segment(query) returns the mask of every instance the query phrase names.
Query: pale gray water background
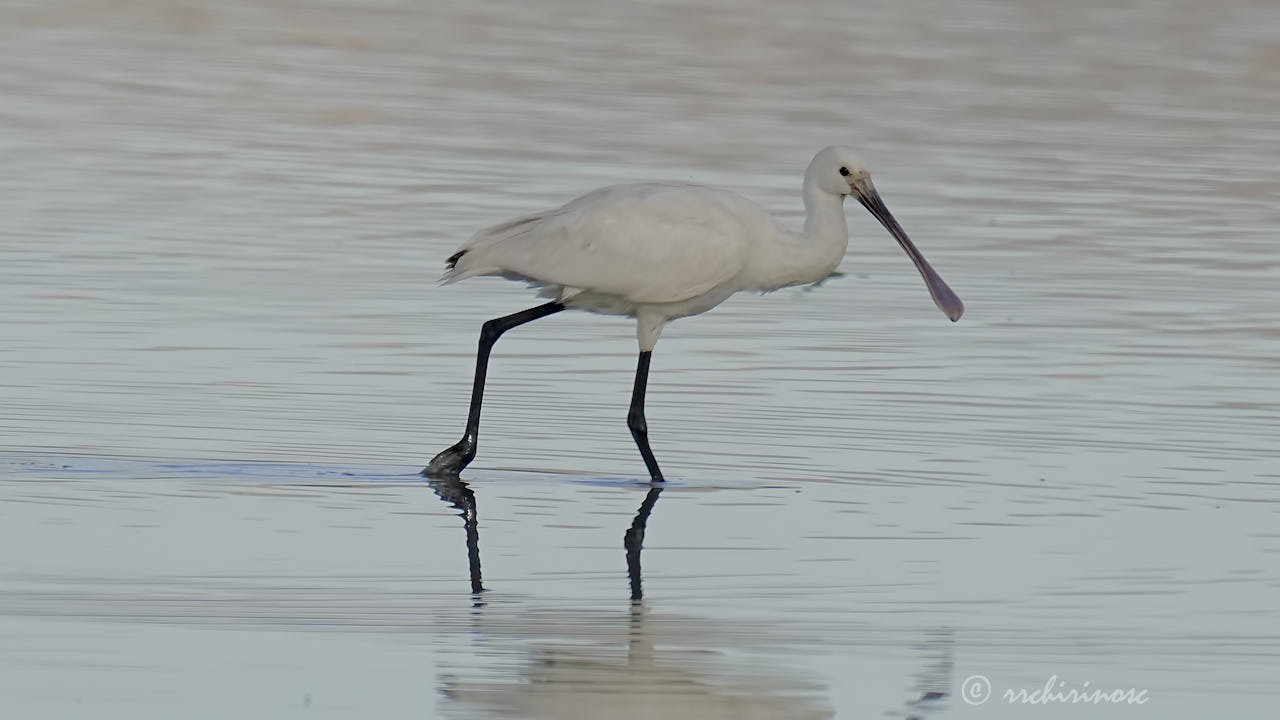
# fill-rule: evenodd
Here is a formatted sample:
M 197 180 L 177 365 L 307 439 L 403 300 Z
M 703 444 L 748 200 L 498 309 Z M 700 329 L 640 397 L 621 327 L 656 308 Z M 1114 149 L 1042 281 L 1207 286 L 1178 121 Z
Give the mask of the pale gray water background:
M 1280 6 L 1266 0 L 1186 1 L 572 3 L 5 0 L 0 7 L 0 701 L 0 717 L 1142 717 L 1271 716 L 1280 697 L 1280 327 Z M 527 289 L 487 278 L 438 289 L 444 258 L 475 229 L 612 182 L 667 178 L 733 186 L 800 225 L 799 178 L 812 152 L 833 141 L 860 146 L 890 207 L 969 308 L 956 326 L 944 320 L 894 242 L 856 205 L 846 275 L 818 287 L 743 298 L 669 328 L 656 352 L 647 409 L 654 447 L 673 484 L 654 506 L 644 544 L 645 603 L 632 607 L 621 540 L 648 491 L 624 419 L 634 366 L 633 325 L 625 320 L 566 313 L 511 332 L 494 355 L 478 460 L 466 474 L 477 501 L 485 594 L 471 596 L 464 521 L 413 472 L 461 432 L 479 323 L 533 304 Z M 1003 690 L 1041 687 L 1054 675 L 1071 686 L 1148 689 L 1145 706 L 1010 706 Z M 958 695 L 970 675 L 987 675 L 997 696 L 973 707 Z

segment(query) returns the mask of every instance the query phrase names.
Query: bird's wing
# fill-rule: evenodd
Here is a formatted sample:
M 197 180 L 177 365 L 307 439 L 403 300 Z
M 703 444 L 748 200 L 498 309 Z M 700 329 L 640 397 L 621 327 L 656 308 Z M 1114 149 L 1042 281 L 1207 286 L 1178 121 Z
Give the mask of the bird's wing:
M 451 259 L 456 265 L 446 277 L 447 282 L 477 275 L 500 275 L 616 296 L 637 303 L 674 303 L 703 294 L 739 274 L 748 260 L 754 223 L 773 223 L 764 209 L 733 193 L 699 186 L 647 184 L 609 187 L 587 194 L 553 211 L 519 218 L 479 232 Z

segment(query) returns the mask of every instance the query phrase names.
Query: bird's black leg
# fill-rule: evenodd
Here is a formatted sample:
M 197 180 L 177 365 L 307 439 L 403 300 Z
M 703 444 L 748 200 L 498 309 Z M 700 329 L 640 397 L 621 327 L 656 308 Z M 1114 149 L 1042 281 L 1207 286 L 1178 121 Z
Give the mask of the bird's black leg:
M 641 351 L 639 357 L 631 404 L 627 419 L 628 426 L 654 482 L 664 482 L 663 477 L 648 441 L 648 435 L 644 409 L 645 398 L 651 355 L 651 351 Z
M 457 475 L 474 459 L 477 447 L 479 422 L 489 357 L 493 345 L 504 332 L 518 326 L 563 310 L 565 306 L 558 302 L 550 302 L 514 314 L 487 321 L 482 327 L 477 355 L 475 376 L 469 412 L 464 436 L 459 442 L 435 456 L 423 471 L 423 475 L 438 476 Z

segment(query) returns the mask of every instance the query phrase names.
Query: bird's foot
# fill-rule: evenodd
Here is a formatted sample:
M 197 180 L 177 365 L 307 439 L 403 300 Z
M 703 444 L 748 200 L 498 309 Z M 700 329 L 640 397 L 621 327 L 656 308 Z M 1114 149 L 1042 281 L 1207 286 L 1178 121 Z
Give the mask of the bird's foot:
M 459 442 L 436 455 L 423 470 L 422 474 L 426 476 L 441 477 L 457 476 L 475 457 L 475 441 L 470 437 L 465 437 Z

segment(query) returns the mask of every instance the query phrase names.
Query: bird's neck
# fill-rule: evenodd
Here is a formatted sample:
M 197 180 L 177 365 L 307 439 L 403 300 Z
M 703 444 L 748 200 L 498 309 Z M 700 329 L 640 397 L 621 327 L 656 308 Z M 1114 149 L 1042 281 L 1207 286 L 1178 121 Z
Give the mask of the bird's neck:
M 844 196 L 830 194 L 819 189 L 815 183 L 806 178 L 803 195 L 806 212 L 803 235 L 800 239 L 799 255 L 796 259 L 803 264 L 808 276 L 801 282 L 816 282 L 829 276 L 841 262 L 847 249 L 848 239 L 848 230 L 843 207 Z
M 781 226 L 754 250 L 746 276 L 747 287 L 764 291 L 775 290 L 784 287 L 818 282 L 828 277 L 840 263 L 847 248 L 848 236 L 843 207 L 842 197 L 823 192 L 806 180 L 804 194 L 806 217 L 803 232 L 798 234 L 785 230 Z

